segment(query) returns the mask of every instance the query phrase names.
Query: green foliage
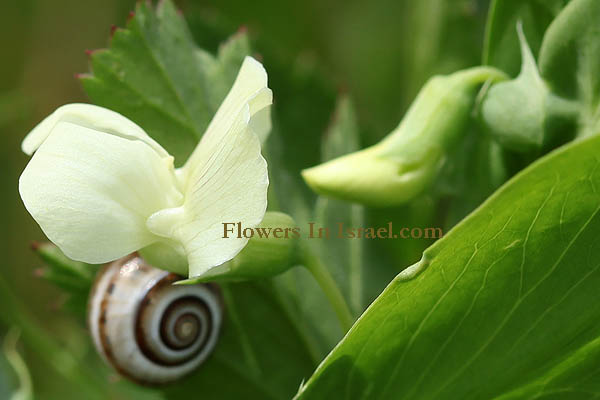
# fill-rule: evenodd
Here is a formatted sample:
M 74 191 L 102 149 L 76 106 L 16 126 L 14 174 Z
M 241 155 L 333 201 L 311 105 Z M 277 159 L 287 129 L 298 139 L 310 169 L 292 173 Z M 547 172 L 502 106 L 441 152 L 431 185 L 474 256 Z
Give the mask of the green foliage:
M 243 59 L 250 51 L 245 34 L 238 34 L 221 47 L 217 58 L 195 46 L 184 22 L 170 1 L 162 1 L 155 10 L 145 3 L 139 3 L 134 16 L 128 22 L 126 30 L 116 29 L 109 49 L 92 53 L 93 74 L 82 77 L 84 88 L 93 101 L 128 116 L 142 127 L 181 162 L 192 150 L 232 84 Z M 204 398 L 239 398 L 245 396 L 252 398 L 289 398 L 296 390 L 302 378 L 309 376 L 320 356 L 324 355 L 339 338 L 339 334 L 320 350 L 316 350 L 307 328 L 299 322 L 304 316 L 294 305 L 298 299 L 305 297 L 307 293 L 292 293 L 281 287 L 287 286 L 267 281 L 255 281 L 247 283 L 222 284 L 227 312 L 221 337 L 214 355 L 195 373 L 175 386 L 165 389 L 169 398 L 185 398 L 201 386 Z M 275 117 L 275 132 L 281 125 L 276 121 L 297 118 L 296 114 Z M 312 293 L 320 293 L 319 287 L 311 286 Z M 278 115 L 285 114 L 290 109 L 281 109 Z M 307 101 L 302 95 L 296 102 Z M 281 364 L 281 357 L 285 357 L 286 362 Z
M 99 362 L 98 357 L 78 358 L 63 350 L 23 316 L 5 318 L 4 323 L 25 326 L 24 337 L 84 398 L 155 398 L 186 399 L 200 394 L 205 399 L 290 399 L 304 379 L 298 398 L 515 399 L 586 398 L 598 395 L 600 353 L 595 292 L 600 280 L 597 266 L 598 198 L 597 157 L 600 140 L 595 136 L 555 151 L 519 174 L 443 238 L 424 252 L 422 260 L 399 275 L 363 314 L 364 310 L 397 272 L 421 254 L 427 240 L 369 242 L 339 239 L 307 241 L 307 248 L 324 260 L 358 321 L 345 338 L 327 298 L 305 268 L 294 268 L 272 279 L 222 284 L 227 314 L 217 350 L 198 371 L 169 387 L 144 390 L 125 384 L 106 384 L 104 375 L 75 366 Z M 469 6 L 481 7 L 481 2 L 427 0 L 397 7 L 408 12 L 407 33 L 417 32 L 409 48 L 390 52 L 390 41 L 368 51 L 396 53 L 413 62 L 394 75 L 408 90 L 388 89 L 398 98 L 393 105 L 388 98 L 356 98 L 360 119 L 349 96 L 340 96 L 332 121 L 335 93 L 310 55 L 293 56 L 276 35 L 257 41 L 274 91 L 273 131 L 264 148 L 270 175 L 269 211 L 286 211 L 303 230 L 311 222 L 335 232 L 340 221 L 348 226 L 438 226 L 451 227 L 479 205 L 490 193 L 539 154 L 578 135 L 584 137 L 597 133 L 600 116 L 598 105 L 600 58 L 597 22 L 600 18 L 600 7 L 595 0 L 561 0 L 491 1 L 484 50 L 484 63 L 502 70 L 516 79 L 493 85 L 476 100 L 476 87 L 464 99 L 454 90 L 444 97 L 433 91 L 439 106 L 436 117 L 423 111 L 405 130 L 426 144 L 400 141 L 391 146 L 418 160 L 435 164 L 436 175 L 407 205 L 380 211 L 312 194 L 299 178 L 301 169 L 359 150 L 365 120 L 379 127 L 397 117 L 389 111 L 407 102 L 434 70 L 470 66 L 476 49 L 456 37 L 473 39 L 476 26 L 463 26 Z M 213 55 L 196 45 L 193 36 L 214 44 L 230 29 L 219 30 L 202 19 L 193 19 L 193 34 L 170 1 L 161 1 L 156 8 L 141 1 L 123 29 L 115 29 L 108 48 L 89 53 L 92 72 L 79 77 L 92 102 L 122 113 L 140 125 L 182 164 L 195 146 L 230 87 L 242 61 L 252 51 L 247 33 L 237 33 Z M 48 265 L 38 273 L 71 295 L 72 310 L 81 318 L 96 267 L 68 261 L 55 247 L 43 245 L 37 251 Z M 345 37 L 342 46 L 351 46 L 366 80 L 353 83 L 359 92 L 382 73 L 381 66 L 372 63 L 365 47 Z M 569 122 L 576 119 L 577 125 L 562 125 L 559 134 L 546 132 L 556 128 L 552 105 L 556 99 L 565 101 Z M 521 20 L 531 48 L 523 46 L 520 57 L 516 23 Z M 415 135 L 436 124 L 441 135 Z M 304 43 L 301 30 L 286 36 L 292 42 Z M 472 117 L 481 108 L 484 127 L 476 126 Z M 270 17 L 271 24 L 288 28 L 281 18 Z M 249 246 L 250 253 L 277 256 Z M 460 107 L 455 123 L 449 109 Z M 443 144 L 443 154 L 427 152 Z M 338 11 L 352 12 L 352 5 L 342 5 Z M 311 378 L 313 369 L 331 351 Z M 386 87 L 392 79 L 379 79 Z
M 267 152 L 270 168 L 272 193 L 269 199 L 270 207 L 279 207 L 293 215 L 304 237 L 310 223 L 314 223 L 315 229 L 320 227 L 334 229 L 330 224 L 328 207 L 325 199 L 317 198 L 307 191 L 300 178 L 298 166 L 305 165 L 315 155 L 307 152 L 294 152 L 294 146 L 287 141 L 283 131 L 275 131 L 270 137 L 267 143 Z M 334 311 L 328 304 L 327 298 L 306 269 L 296 268 L 275 279 L 276 288 L 299 319 L 313 348 L 312 353 L 318 361 L 331 349 L 343 335 Z M 324 151 L 342 153 L 358 146 L 358 134 L 353 109 L 348 99 L 344 99 L 338 104 L 338 108 L 324 141 Z M 334 278 L 340 285 L 347 301 L 353 302 L 347 283 L 356 277 L 350 278 L 351 267 L 346 262 L 350 253 L 335 253 L 336 238 L 305 240 L 305 247 L 326 261 Z M 298 96 L 294 103 L 275 109 L 275 117 L 280 116 L 280 126 L 292 126 L 294 120 L 302 116 L 292 114 L 290 108 L 297 104 L 309 101 L 309 97 Z M 313 72 L 305 71 L 300 81 L 313 81 L 317 79 Z M 345 204 L 337 210 L 341 218 L 348 218 L 349 206 Z M 286 155 L 295 153 L 296 160 L 289 160 Z M 346 247 L 345 251 L 355 251 Z M 358 258 L 354 263 L 361 263 Z M 357 310 L 356 317 L 361 312 Z
M 33 249 L 52 271 L 52 276 L 63 277 L 67 280 L 70 278 L 76 286 L 86 290 L 90 288 L 95 274 L 99 268 L 99 266 L 72 260 L 65 256 L 58 247 L 50 243 L 34 243 L 32 247 Z
M 95 274 L 99 269 L 100 265 L 93 265 L 71 260 L 64 255 L 59 248 L 50 243 L 35 243 L 32 247 L 39 257 L 44 261 L 45 265 L 35 271 L 36 276 L 46 280 L 64 291 L 67 296 L 63 308 L 73 313 L 82 319 L 85 317 L 87 310 L 87 299 L 92 286 Z
M 281 399 L 290 398 L 298 386 L 301 379 L 308 376 L 316 364 L 307 348 L 310 344 L 306 340 L 299 325 L 298 316 L 286 307 L 271 283 L 267 282 L 221 284 L 227 313 L 217 347 L 209 360 L 190 376 L 164 389 L 165 396 L 170 399 L 187 399 L 194 393 L 201 392 L 202 397 L 208 399 Z
M 148 2 L 139 2 L 125 29 L 115 28 L 108 48 L 90 52 L 92 74 L 80 74 L 80 79 L 87 94 L 94 103 L 119 112 L 135 122 L 175 157 L 176 165 L 183 164 L 203 134 L 215 112 L 231 86 L 245 55 L 249 54 L 249 46 L 246 36 L 242 34 L 233 37 L 223 46 L 215 57 L 197 48 L 183 18 L 170 1 L 161 1 L 155 11 Z
M 542 77 L 546 79 L 556 93 L 566 98 L 576 100 L 580 103 L 580 110 L 578 136 L 586 136 L 598 133 L 600 118 L 600 109 L 597 104 L 600 96 L 600 77 L 598 73 L 600 69 L 600 33 L 598 29 L 598 21 L 600 17 L 600 3 L 592 0 L 573 0 L 569 4 L 552 23 L 545 34 L 539 58 L 539 64 Z
M 486 95 L 481 108 L 481 113 L 483 122 L 495 140 L 503 146 L 515 152 L 524 153 L 532 152 L 536 153 L 553 148 L 559 143 L 572 139 L 578 108 L 577 104 L 562 98 L 551 92 L 549 85 L 541 77 L 534 57 L 527 43 L 521 24 L 517 26 L 521 48 L 522 68 L 517 78 L 507 82 L 502 82 L 492 86 Z
M 364 258 L 364 243 L 360 240 L 350 240 L 338 237 L 337 232 L 340 223 L 345 227 L 360 227 L 365 225 L 364 206 L 345 202 L 325 197 L 319 196 L 315 206 L 316 220 L 330 230 L 331 236 L 329 240 L 317 241 L 318 251 L 321 258 L 330 269 L 334 277 L 352 308 L 356 316 L 360 315 L 366 306 L 364 294 L 365 290 L 364 286 L 376 283 L 368 274 L 374 270 L 367 268 L 368 264 Z M 331 126 L 323 138 L 321 147 L 322 161 L 325 162 L 340 156 L 356 151 L 360 148 L 360 140 L 358 124 L 352 102 L 348 97 L 344 96 L 339 99 Z
M 33 400 L 33 390 L 31 378 L 29 371 L 17 347 L 19 336 L 17 328 L 11 329 L 3 340 L 3 354 L 6 359 L 12 368 L 19 382 L 18 388 L 10 396 L 6 395 L 5 398 L 10 398 L 10 400 Z
M 600 228 L 597 167 L 600 142 L 597 136 L 560 148 L 521 172 L 441 240 L 425 251 L 420 262 L 402 272 L 370 307 L 337 347 L 332 351 L 296 397 L 300 399 L 335 397 L 354 398 L 457 399 L 501 398 L 506 399 L 592 398 L 600 393 L 597 370 L 600 360 L 596 310 L 592 307 L 600 277 L 594 256 L 598 251 L 596 236 Z M 453 182 L 475 183 L 472 189 L 460 184 L 456 199 L 480 198 L 487 183 L 492 188 L 537 155 L 577 136 L 582 137 L 598 134 L 598 80 L 600 40 L 597 27 L 600 7 L 594 1 L 574 0 L 562 10 L 563 2 L 493 2 L 490 14 L 485 53 L 486 62 L 512 72 L 516 61 L 507 29 L 514 30 L 517 20 L 524 20 L 525 32 L 531 31 L 535 50 L 541 46 L 538 64 L 520 32 L 523 66 L 517 79 L 492 85 L 480 104 L 484 123 L 494 139 L 472 137 L 480 131 L 476 126 L 460 148 L 451 155 L 435 188 L 437 194 L 449 193 Z M 528 153 L 524 158 L 499 148 L 498 143 L 512 151 Z M 457 214 L 476 206 L 476 200 Z
M 483 54 L 483 63 L 497 67 L 512 75 L 516 75 L 521 64 L 519 39 L 516 34 L 515 27 L 519 21 L 523 23 L 525 35 L 528 39 L 530 45 L 536 54 L 539 49 L 545 30 L 562 8 L 569 0 L 492 0 L 490 6 L 488 17 Z
M 505 150 L 480 127 L 472 123 L 468 128 L 463 141 L 450 153 L 432 189 L 432 194 L 427 197 L 433 203 L 433 199 L 437 199 L 437 204 L 428 207 L 439 210 L 441 204 L 445 210 L 438 222 L 446 231 L 455 225 L 478 206 L 510 177 L 511 173 L 508 168 Z M 416 204 L 422 204 L 422 200 Z
M 458 399 L 481 399 L 502 396 L 513 399 L 548 398 L 555 393 L 600 393 L 600 386 L 592 373 L 600 361 L 598 349 L 598 308 L 588 306 L 596 302 L 600 273 L 595 255 L 599 251 L 597 233 L 600 229 L 597 154 L 600 149 L 600 136 L 564 147 L 533 164 L 508 183 L 454 229 L 425 252 L 421 261 L 398 276 L 372 305 L 301 390 L 298 399 L 337 397 L 349 398 Z

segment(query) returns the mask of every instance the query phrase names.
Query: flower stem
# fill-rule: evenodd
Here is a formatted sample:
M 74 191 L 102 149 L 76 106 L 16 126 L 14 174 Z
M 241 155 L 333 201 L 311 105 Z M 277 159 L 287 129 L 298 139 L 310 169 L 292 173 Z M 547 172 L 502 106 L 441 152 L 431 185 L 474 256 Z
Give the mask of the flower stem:
M 346 302 L 337 284 L 326 267 L 315 253 L 311 250 L 307 244 L 302 245 L 302 263 L 311 273 L 326 296 L 334 310 L 337 316 L 343 331 L 346 332 L 353 326 L 354 319 Z
M 0 322 L 7 326 L 17 327 L 20 331 L 24 342 L 32 350 L 46 363 L 67 380 L 75 385 L 85 398 L 94 399 L 106 398 L 107 393 L 106 388 L 97 378 L 93 369 L 81 363 L 67 350 L 59 343 L 53 340 L 34 319 L 19 299 L 13 292 L 7 281 L 0 274 L 0 302 L 13 312 L 0 314 Z

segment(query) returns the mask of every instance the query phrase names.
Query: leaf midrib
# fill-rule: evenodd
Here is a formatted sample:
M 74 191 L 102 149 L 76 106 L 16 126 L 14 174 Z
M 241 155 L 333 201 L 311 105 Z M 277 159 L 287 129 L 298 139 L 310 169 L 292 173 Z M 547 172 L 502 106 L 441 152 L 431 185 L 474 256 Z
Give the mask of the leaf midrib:
M 180 94 L 176 88 L 172 79 L 167 73 L 165 68 L 159 61 L 151 46 L 150 46 L 147 38 L 143 31 L 138 31 L 139 35 L 152 60 L 169 88 L 175 97 L 183 113 L 187 116 L 187 120 L 193 123 L 195 122 L 192 117 L 189 109 L 183 100 Z M 191 129 L 196 135 L 196 140 L 202 137 L 203 132 L 199 132 L 195 126 Z M 157 16 L 158 28 L 157 28 L 160 32 L 160 24 L 162 23 L 162 19 Z

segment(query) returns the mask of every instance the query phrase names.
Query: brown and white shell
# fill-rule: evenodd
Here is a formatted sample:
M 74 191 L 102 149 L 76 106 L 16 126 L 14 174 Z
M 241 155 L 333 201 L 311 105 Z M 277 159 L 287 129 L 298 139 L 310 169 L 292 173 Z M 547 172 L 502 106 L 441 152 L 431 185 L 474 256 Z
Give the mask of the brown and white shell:
M 182 277 L 147 265 L 139 256 L 130 256 L 107 265 L 98 275 L 89 299 L 88 322 L 95 346 L 104 359 L 122 375 L 137 382 L 148 384 L 160 384 L 174 381 L 194 370 L 211 354 L 217 342 L 223 317 L 223 306 L 218 288 L 212 284 L 172 285 Z

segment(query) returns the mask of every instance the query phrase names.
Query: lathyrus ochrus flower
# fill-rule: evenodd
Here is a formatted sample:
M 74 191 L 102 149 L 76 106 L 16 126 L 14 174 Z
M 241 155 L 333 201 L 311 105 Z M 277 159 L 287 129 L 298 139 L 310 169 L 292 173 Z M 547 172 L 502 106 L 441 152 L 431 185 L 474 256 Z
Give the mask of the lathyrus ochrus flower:
M 262 157 L 259 136 L 263 137 L 270 129 L 269 107 L 272 102 L 272 92 L 267 86 L 267 75 L 262 65 L 251 57 L 246 57 L 235 82 L 191 156 L 181 168 L 174 168 L 174 158 L 139 126 L 116 112 L 90 104 L 70 104 L 61 107 L 45 119 L 28 134 L 22 145 L 23 152 L 33 156 L 19 179 L 19 190 L 25 206 L 47 236 L 71 259 L 96 264 L 112 261 L 138 250 L 152 263 L 181 274 L 197 277 L 235 257 L 249 241 L 246 237 L 223 238 L 223 222 L 240 222 L 246 227 L 254 227 L 260 223 L 266 212 L 268 179 L 266 160 Z

